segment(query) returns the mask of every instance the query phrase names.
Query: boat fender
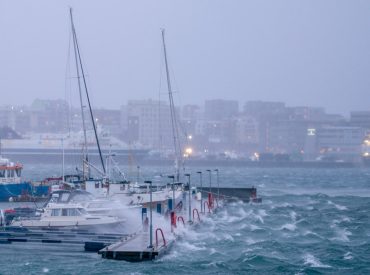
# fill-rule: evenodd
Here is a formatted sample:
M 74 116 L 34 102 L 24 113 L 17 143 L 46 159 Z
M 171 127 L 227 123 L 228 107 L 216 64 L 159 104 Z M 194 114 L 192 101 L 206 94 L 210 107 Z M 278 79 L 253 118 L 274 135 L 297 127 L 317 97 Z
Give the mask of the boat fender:
M 176 219 L 177 221 L 176 216 L 176 214 L 173 210 L 170 215 L 171 215 L 171 226 L 175 227 L 176 229 Z
M 5 226 L 5 216 L 3 211 L 1 208 L 0 213 L 0 226 Z

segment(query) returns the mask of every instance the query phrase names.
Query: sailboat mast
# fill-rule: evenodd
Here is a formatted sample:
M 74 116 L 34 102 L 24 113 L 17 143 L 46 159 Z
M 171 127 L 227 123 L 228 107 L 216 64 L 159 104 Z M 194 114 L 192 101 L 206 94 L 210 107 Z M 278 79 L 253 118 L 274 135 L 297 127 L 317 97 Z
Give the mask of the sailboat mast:
M 73 22 L 72 11 L 72 9 L 70 9 L 72 27 L 75 47 L 76 52 L 76 58 L 78 57 L 79 64 L 81 71 L 81 73 L 85 90 L 87 100 L 91 119 L 96 140 L 99 153 L 100 159 L 104 174 L 106 174 L 106 171 L 104 162 L 101 150 L 99 139 L 98 137 L 96 125 L 92 110 L 90 99 L 87 86 L 84 70 L 83 68 L 81 56 L 78 42 L 75 29 Z
M 89 167 L 87 171 L 85 171 L 85 166 L 87 162 L 88 164 L 88 158 L 87 139 L 86 126 L 84 108 L 82 94 L 81 79 L 79 66 L 78 59 L 77 44 L 77 40 L 76 33 L 74 25 L 72 12 L 72 8 L 70 8 L 70 16 L 72 32 L 74 51 L 75 62 L 78 85 L 80 103 L 81 115 L 83 130 L 84 139 L 83 148 L 83 164 L 82 162 L 83 175 L 85 178 L 85 173 L 87 172 L 88 176 L 89 177 L 90 177 L 89 173 Z
M 173 94 L 172 89 L 170 75 L 168 66 L 167 51 L 165 41 L 165 30 L 163 29 L 161 30 L 162 36 L 163 47 L 165 66 L 166 72 L 166 76 L 168 92 L 170 104 L 171 121 L 173 136 L 174 145 L 175 157 L 175 168 L 176 178 L 178 182 L 179 180 L 180 174 L 179 170 L 180 154 L 181 154 L 180 149 L 180 143 L 178 139 L 179 135 L 178 134 L 178 128 L 176 118 L 176 114 L 174 106 Z

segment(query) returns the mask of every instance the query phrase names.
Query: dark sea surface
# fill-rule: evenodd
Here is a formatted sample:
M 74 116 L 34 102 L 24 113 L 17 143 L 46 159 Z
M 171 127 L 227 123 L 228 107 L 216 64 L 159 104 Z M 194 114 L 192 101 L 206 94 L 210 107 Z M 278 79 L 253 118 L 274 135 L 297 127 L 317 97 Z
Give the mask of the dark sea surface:
M 350 168 L 346 169 L 258 168 L 220 168 L 220 185 L 225 186 L 249 187 L 254 186 L 258 188 L 258 193 L 263 199 L 262 204 L 231 203 L 211 216 L 203 217 L 203 222 L 194 230 L 184 230 L 181 237 L 164 257 L 153 262 L 132 263 L 102 259 L 99 254 L 82 252 L 80 247 L 43 244 L 0 244 L 0 274 L 172 274 L 370 274 L 370 169 Z M 26 178 L 40 179 L 44 177 L 60 174 L 60 166 L 53 164 L 25 164 L 24 174 Z M 150 179 L 161 173 L 171 172 L 169 167 L 166 172 L 160 167 L 142 167 L 141 179 Z M 198 175 L 194 173 L 200 169 L 206 170 L 210 167 L 200 167 L 192 169 L 192 184 L 198 184 Z M 134 176 L 137 171 L 123 166 L 123 170 Z M 1 203 L 1 209 L 15 204 Z M 206 186 L 209 182 L 208 177 L 204 177 L 203 181 Z M 212 182 L 215 184 L 215 174 Z

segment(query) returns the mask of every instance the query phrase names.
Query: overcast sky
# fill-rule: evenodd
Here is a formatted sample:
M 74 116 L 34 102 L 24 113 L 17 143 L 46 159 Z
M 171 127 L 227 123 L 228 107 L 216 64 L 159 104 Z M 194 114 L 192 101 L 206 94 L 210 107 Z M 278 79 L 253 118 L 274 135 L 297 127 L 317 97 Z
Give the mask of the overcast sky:
M 0 76 L 1 104 L 30 104 L 34 98 L 65 98 L 65 85 L 67 57 L 70 33 L 68 7 L 73 6 L 76 27 L 84 59 L 84 64 L 88 72 L 93 105 L 97 107 L 118 108 L 129 99 L 158 98 L 162 58 L 161 51 L 160 28 L 166 28 L 168 54 L 175 82 L 177 104 L 195 103 L 200 104 L 206 99 L 218 98 L 235 99 L 244 102 L 250 100 L 285 101 L 289 106 L 304 105 L 326 107 L 328 111 L 347 114 L 350 110 L 370 110 L 370 1 L 259 1 L 236 0 L 139 1 L 87 0 L 83 1 L 43 0 L 2 0 L 0 4 Z

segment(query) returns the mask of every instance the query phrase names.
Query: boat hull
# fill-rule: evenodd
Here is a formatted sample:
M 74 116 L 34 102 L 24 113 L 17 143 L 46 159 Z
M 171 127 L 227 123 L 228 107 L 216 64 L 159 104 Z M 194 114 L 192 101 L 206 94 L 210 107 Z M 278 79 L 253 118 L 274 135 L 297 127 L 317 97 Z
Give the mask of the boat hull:
M 49 186 L 45 185 L 34 186 L 29 182 L 22 182 L 18 183 L 4 183 L 0 184 L 0 201 L 9 201 L 9 199 L 14 198 L 16 199 L 22 197 L 43 197 L 48 195 L 49 193 Z
M 0 184 L 0 201 L 8 201 L 12 197 L 16 197 L 28 195 L 32 194 L 32 187 L 30 182 L 21 182 L 19 183 L 4 183 Z

